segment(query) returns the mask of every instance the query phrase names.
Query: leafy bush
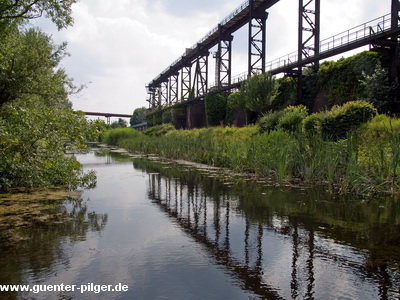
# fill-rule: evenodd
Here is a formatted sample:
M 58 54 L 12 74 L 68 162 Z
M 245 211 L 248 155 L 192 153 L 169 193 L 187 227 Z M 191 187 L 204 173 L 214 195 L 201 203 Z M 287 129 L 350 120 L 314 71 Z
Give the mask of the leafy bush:
M 241 94 L 237 92 L 236 92 L 229 94 L 229 95 L 227 99 L 227 106 L 232 109 L 245 109 L 245 103 L 243 98 Z
M 144 134 L 150 136 L 162 136 L 171 131 L 175 130 L 174 126 L 171 124 L 161 124 L 163 125 L 159 125 L 151 127 L 145 130 L 144 129 Z
M 278 111 L 271 111 L 269 112 L 259 119 L 258 124 L 260 127 L 260 131 L 263 132 L 269 132 L 274 130 L 278 127 L 279 120 L 284 113 L 283 109 Z
M 277 111 L 273 111 L 268 113 L 261 118 L 258 123 L 261 132 L 269 132 L 277 129 L 281 129 L 288 132 L 294 132 L 299 130 L 302 120 L 308 115 L 306 106 L 300 105 L 298 106 L 289 106 L 283 110 Z
M 277 128 L 280 128 L 288 132 L 292 132 L 292 133 L 300 130 L 300 127 L 302 120 L 308 116 L 307 108 L 303 105 L 298 105 L 300 106 L 290 106 L 284 109 L 282 114 L 278 121 Z
M 377 113 L 376 109 L 370 104 L 364 101 L 353 101 L 347 103 L 342 106 L 334 106 L 331 111 L 327 113 L 321 123 L 321 131 L 324 138 L 327 139 L 336 140 L 345 138 L 348 132 L 358 127 L 362 124 L 372 119 Z
M 261 74 L 254 75 L 244 82 L 241 88 L 241 94 L 245 102 L 245 105 L 247 109 L 254 112 L 261 113 L 265 112 L 275 99 L 278 95 L 279 83 L 270 73 L 265 73 Z
M 302 128 L 305 133 L 310 136 L 317 135 L 321 130 L 321 123 L 323 119 L 323 113 L 315 113 L 310 115 L 303 119 L 302 124 Z
M 141 108 L 136 108 L 133 112 L 132 116 L 130 120 L 130 124 L 131 126 L 142 123 L 146 122 L 146 111 L 147 111 L 146 107 L 139 107 Z
M 378 139 L 382 141 L 387 141 L 388 133 L 395 133 L 400 136 L 400 119 L 396 118 L 392 118 L 388 116 L 383 114 L 379 114 L 373 118 L 370 122 L 363 124 L 361 128 L 361 134 L 364 139 L 373 141 Z
M 148 111 L 146 114 L 146 120 L 149 126 L 154 126 L 162 124 L 162 110 L 157 108 L 155 108 L 151 111 Z
M 363 97 L 364 89 L 360 81 L 364 77 L 363 72 L 366 74 L 372 74 L 379 59 L 379 54 L 365 51 L 348 58 L 342 58 L 335 62 L 333 61 L 326 61 L 321 64 L 317 75 L 318 81 L 318 87 L 319 91 L 326 91 L 327 93 L 330 104 L 342 104 L 348 101 L 352 101 Z
M 225 119 L 227 104 L 227 102 L 224 96 L 220 94 L 217 94 L 213 95 L 207 94 L 205 97 L 205 105 L 206 117 L 208 126 L 216 126 L 221 125 L 221 124 Z
M 291 77 L 286 76 L 278 79 L 277 80 L 279 86 L 278 89 L 278 93 L 276 97 L 272 102 L 270 106 L 271 110 L 280 110 L 290 105 L 294 105 L 296 103 L 297 89 L 297 85 L 295 80 Z
M 93 127 L 87 122 L 83 113 L 76 113 L 71 110 L 52 108 L 39 103 L 31 107 L 17 102 L 12 104 L 4 104 L 1 109 L 0 114 L 0 190 L 6 190 L 10 188 L 19 187 L 33 188 L 66 185 L 73 187 L 82 184 L 91 184 L 95 178 L 94 173 L 83 174 L 81 167 L 74 157 L 67 157 L 64 152 L 70 148 L 76 151 L 86 148 L 86 137 L 96 139 L 97 123 Z
M 383 68 L 382 67 L 380 62 L 378 62 L 373 73 L 371 75 L 367 75 L 363 70 L 363 79 L 360 80 L 360 84 L 365 88 L 364 99 L 371 103 L 378 109 L 381 111 L 387 111 L 391 100 L 391 95 L 396 91 L 398 84 L 397 82 L 390 83 L 388 71 Z
M 116 146 L 120 140 L 125 139 L 133 138 L 137 138 L 139 132 L 134 129 L 130 128 L 117 128 L 108 131 L 103 135 L 103 139 L 102 139 L 105 143 Z

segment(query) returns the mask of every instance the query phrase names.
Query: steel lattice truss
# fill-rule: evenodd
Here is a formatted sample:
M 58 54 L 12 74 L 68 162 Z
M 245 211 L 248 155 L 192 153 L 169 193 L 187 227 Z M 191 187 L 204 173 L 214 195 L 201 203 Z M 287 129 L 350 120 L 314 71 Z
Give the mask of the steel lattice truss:
M 228 16 L 192 47 L 186 49 L 185 53 L 146 86 L 149 96 L 148 100 L 150 107 L 169 105 L 197 99 L 203 99 L 206 93 L 214 93 L 234 89 L 240 86 L 243 81 L 254 74 L 269 72 L 274 75 L 281 73 L 290 74 L 298 79 L 298 97 L 301 98 L 302 72 L 303 67 L 312 65 L 317 71 L 320 60 L 367 45 L 372 45 L 373 50 L 389 52 L 391 65 L 390 70 L 390 78 L 394 81 L 397 77 L 397 70 L 400 64 L 398 57 L 398 40 L 400 33 L 400 0 L 384 0 L 391 1 L 391 13 L 362 24 L 324 40 L 320 40 L 320 0 L 299 0 L 298 15 L 298 50 L 266 63 L 266 23 L 268 15 L 266 10 L 276 4 L 280 0 L 246 0 Z M 246 72 L 237 76 L 232 77 L 232 49 L 233 33 L 246 25 L 248 26 L 248 68 Z M 209 87 L 209 52 L 215 46 L 219 47 L 214 55 L 216 60 L 215 83 Z

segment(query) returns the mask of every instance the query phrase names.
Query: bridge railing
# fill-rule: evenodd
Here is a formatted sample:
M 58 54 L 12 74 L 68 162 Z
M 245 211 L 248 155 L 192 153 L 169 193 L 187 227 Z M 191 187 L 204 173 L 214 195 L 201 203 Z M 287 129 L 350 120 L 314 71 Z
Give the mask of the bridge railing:
M 336 48 L 344 46 L 354 42 L 362 40 L 382 33 L 391 29 L 391 13 L 388 14 L 370 21 L 328 38 L 321 41 L 320 44 L 320 53 L 328 52 Z
M 298 60 L 298 52 L 296 51 L 283 56 L 276 59 L 266 63 L 266 71 L 269 72 L 273 70 L 288 66 L 289 65 L 296 63 Z
M 340 47 L 348 45 L 354 42 L 360 41 L 385 32 L 391 30 L 391 13 L 383 16 L 372 20 L 350 29 L 345 31 L 323 40 L 320 43 L 320 54 L 328 52 Z M 269 72 L 292 65 L 295 65 L 298 61 L 298 52 L 296 51 L 291 53 L 284 56 L 278 58 L 266 63 L 266 71 Z M 312 57 L 313 55 L 308 56 Z
M 393 29 L 391 28 L 392 16 L 390 13 L 383 16 L 364 23 L 360 25 L 325 39 L 320 42 L 320 50 L 319 54 L 329 54 L 329 52 L 333 52 L 337 49 L 365 40 L 373 41 L 374 36 L 378 38 L 383 34 Z M 277 72 L 283 70 L 297 67 L 298 61 L 298 51 L 295 51 L 266 63 L 265 68 L 266 72 Z M 248 0 L 238 7 L 233 13 L 223 20 L 221 24 L 228 22 L 241 12 L 250 4 Z M 230 85 L 233 87 L 244 81 L 248 78 L 248 72 L 244 72 L 232 77 Z M 226 88 L 229 84 L 224 82 L 220 87 L 218 83 L 214 83 L 208 86 L 208 90 L 215 88 Z M 314 53 L 307 55 L 307 61 L 313 60 Z M 216 26 L 203 40 L 205 39 L 219 28 Z M 400 18 L 398 23 L 400 26 Z M 325 55 L 327 58 L 329 55 Z M 189 51 L 193 49 L 188 49 Z
M 230 21 L 240 13 L 247 7 L 249 6 L 249 0 L 247 0 L 244 2 L 233 11 L 233 12 L 220 22 L 221 27 L 222 26 L 226 24 Z
M 247 8 L 249 6 L 250 2 L 251 1 L 247 0 L 240 5 L 230 14 L 224 19 L 220 23 L 218 26 L 215 27 L 211 30 L 201 39 L 191 47 L 186 49 L 185 52 L 168 67 L 156 77 L 153 81 L 158 81 L 164 73 L 168 72 L 171 66 L 173 66 L 177 64 L 182 60 L 184 56 L 188 55 L 191 51 L 195 51 L 198 45 L 199 44 L 203 43 L 205 41 L 213 35 L 219 30 L 219 25 L 222 25 L 221 26 L 225 25 L 234 18 Z

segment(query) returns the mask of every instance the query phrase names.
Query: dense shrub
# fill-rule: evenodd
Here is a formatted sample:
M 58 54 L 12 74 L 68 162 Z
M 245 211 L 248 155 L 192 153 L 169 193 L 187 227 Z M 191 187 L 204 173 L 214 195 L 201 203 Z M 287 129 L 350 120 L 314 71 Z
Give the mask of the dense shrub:
M 18 187 L 33 188 L 66 185 L 74 187 L 80 184 L 93 184 L 95 177 L 94 173 L 84 174 L 78 161 L 73 157 L 66 156 L 65 151 L 70 149 L 77 151 L 85 149 L 87 137 L 93 140 L 97 139 L 98 122 L 93 123 L 86 120 L 84 114 L 64 109 L 57 109 L 38 103 L 32 106 L 17 101 L 12 104 L 4 104 L 0 110 L 0 191 Z
M 331 111 L 326 114 L 321 123 L 321 132 L 324 138 L 327 139 L 336 140 L 345 138 L 348 132 L 358 127 L 362 124 L 372 119 L 377 113 L 376 109 L 370 104 L 364 101 L 353 101 L 347 103 L 342 106 L 334 106 Z
M 117 145 L 118 141 L 124 139 L 135 138 L 137 137 L 139 133 L 135 129 L 129 128 L 117 128 L 108 131 L 104 133 L 102 140 L 106 143 L 110 145 Z
M 307 109 L 304 105 L 300 105 L 298 106 L 290 106 L 284 109 L 282 115 L 279 119 L 277 127 L 287 132 L 292 132 L 292 133 L 300 130 L 301 128 L 301 123 L 308 115 Z
M 149 126 L 154 126 L 162 124 L 162 115 L 163 113 L 161 109 L 156 108 L 151 111 L 148 111 L 146 115 L 146 120 Z
M 362 97 L 364 93 L 364 87 L 360 82 L 364 77 L 363 73 L 368 75 L 372 74 L 380 57 L 379 54 L 371 52 L 365 51 L 348 58 L 342 58 L 337 61 L 326 61 L 321 64 L 317 75 L 318 81 L 318 90 L 327 92 L 329 102 L 333 105 L 336 104 L 341 105 L 348 101 L 353 101 Z
M 234 92 L 230 94 L 229 95 L 227 99 L 227 107 L 229 107 L 231 109 L 245 109 L 245 105 L 244 98 L 239 92 Z
M 227 167 L 239 172 L 250 172 L 258 174 L 282 183 L 294 177 L 296 181 L 301 180 L 308 183 L 326 185 L 333 191 L 347 192 L 351 191 L 364 194 L 370 194 L 381 191 L 398 193 L 400 184 L 400 120 L 378 115 L 371 121 L 362 125 L 347 138 L 339 141 L 324 140 L 319 133 L 310 135 L 300 134 L 295 134 L 279 129 L 260 134 L 258 126 L 249 126 L 241 128 L 231 127 L 215 127 L 187 130 L 171 130 L 160 136 L 143 134 L 139 131 L 137 137 L 119 141 L 118 145 L 136 152 L 154 154 L 174 159 L 184 159 L 221 167 Z M 319 125 L 330 112 L 314 114 L 305 118 L 302 122 L 303 128 L 310 128 L 309 132 L 319 129 Z M 362 102 L 346 106 L 364 106 Z M 335 110 L 347 111 L 341 107 Z
M 283 110 L 278 110 L 280 111 L 271 111 L 267 113 L 262 117 L 259 119 L 258 123 L 261 132 L 269 132 L 276 129 L 280 118 L 283 114 Z
M 163 125 L 159 125 L 151 127 L 145 130 L 144 133 L 145 134 L 149 136 L 162 136 L 169 132 L 170 131 L 175 130 L 174 126 L 171 124 L 161 124 Z
M 263 116 L 259 121 L 258 124 L 260 127 L 261 132 L 269 132 L 277 129 L 281 129 L 288 132 L 294 132 L 300 129 L 301 121 L 308 115 L 306 107 L 302 105 L 297 106 L 289 106 L 283 110 L 277 111 L 272 111 Z
M 246 109 L 258 113 L 264 113 L 273 102 L 278 95 L 279 83 L 270 73 L 265 73 L 261 74 L 254 75 L 248 79 L 242 84 L 240 92 L 244 100 Z
M 378 62 L 374 71 L 370 76 L 363 72 L 363 79 L 359 81 L 361 85 L 365 88 L 364 99 L 369 102 L 373 104 L 380 112 L 386 112 L 390 111 L 390 105 L 393 100 L 393 95 L 396 91 L 398 85 L 398 81 L 390 83 L 389 80 L 389 72 L 382 67 L 380 62 Z
M 207 123 L 208 126 L 216 126 L 221 125 L 225 119 L 226 114 L 227 102 L 224 96 L 220 94 L 216 94 L 212 95 L 208 93 L 205 97 L 205 107 Z
M 295 80 L 291 77 L 286 76 L 281 78 L 277 79 L 278 85 L 278 93 L 276 97 L 272 102 L 270 106 L 271 110 L 280 110 L 290 105 L 294 105 L 296 101 L 297 91 L 297 84 Z
M 314 113 L 304 118 L 302 122 L 302 126 L 303 132 L 304 132 L 309 136 L 313 135 L 317 135 L 321 130 L 321 123 L 323 119 L 323 113 Z
M 388 135 L 393 134 L 400 135 L 400 119 L 390 117 L 386 115 L 381 114 L 376 116 L 369 122 L 362 125 L 361 129 L 361 133 L 364 138 L 370 140 L 375 140 L 380 139 L 382 142 L 387 140 Z

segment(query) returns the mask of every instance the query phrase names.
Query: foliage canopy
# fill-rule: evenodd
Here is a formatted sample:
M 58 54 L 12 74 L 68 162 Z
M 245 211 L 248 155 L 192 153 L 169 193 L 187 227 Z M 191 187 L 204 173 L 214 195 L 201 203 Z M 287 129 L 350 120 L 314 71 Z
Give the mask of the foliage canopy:
M 245 107 L 249 110 L 254 112 L 261 113 L 265 112 L 268 107 L 274 100 L 277 97 L 279 85 L 277 80 L 269 73 L 254 75 L 244 82 L 241 88 L 241 94 L 244 99 Z
M 50 37 L 36 28 L 23 27 L 24 21 L 42 16 L 49 17 L 59 29 L 72 25 L 71 6 L 76 0 L 30 0 L 2 0 L 0 4 L 0 150 L 0 192 L 15 187 L 37 188 L 64 185 L 73 187 L 80 184 L 94 184 L 95 177 L 93 173 L 83 174 L 80 165 L 74 157 L 64 154 L 69 150 L 79 151 L 86 147 L 86 139 L 95 140 L 104 128 L 104 121 L 87 121 L 83 114 L 72 111 L 68 96 L 72 93 L 78 92 L 79 88 L 75 87 L 72 80 L 60 66 L 60 61 L 67 55 L 66 44 L 55 45 Z
M 2 0 L 0 3 L 0 22 L 9 22 L 15 20 L 19 21 L 35 19 L 44 16 L 50 19 L 56 25 L 59 30 L 67 27 L 73 25 L 72 10 L 72 5 L 78 1 L 76 0 Z

